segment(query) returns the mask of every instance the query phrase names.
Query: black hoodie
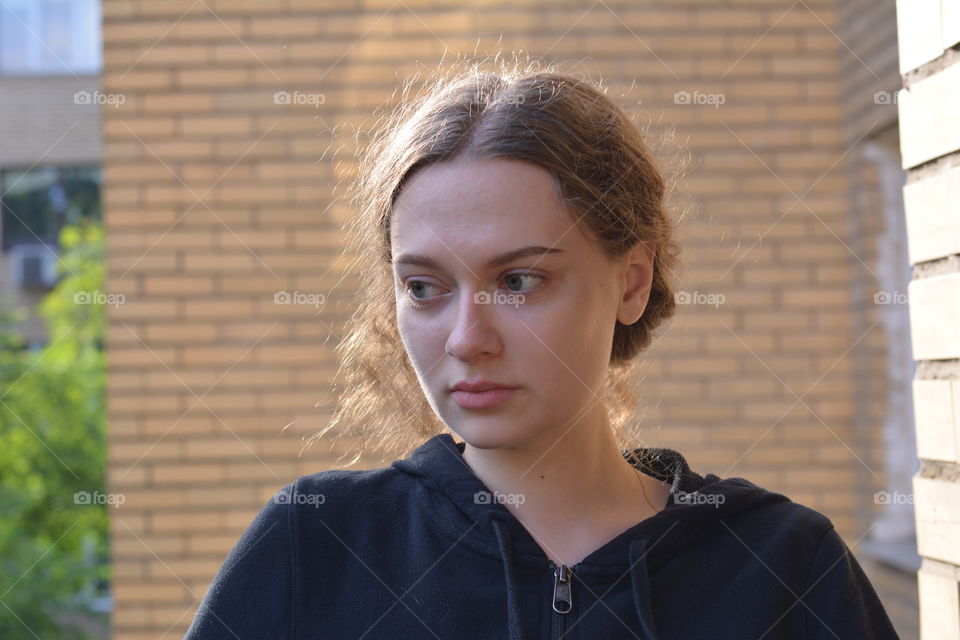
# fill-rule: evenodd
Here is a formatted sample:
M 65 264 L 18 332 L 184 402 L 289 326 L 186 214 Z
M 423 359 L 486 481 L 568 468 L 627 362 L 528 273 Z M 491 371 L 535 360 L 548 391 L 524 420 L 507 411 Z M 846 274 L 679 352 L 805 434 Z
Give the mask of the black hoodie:
M 427 440 L 408 457 L 374 470 L 330 470 L 300 477 L 273 496 L 235 545 L 209 588 L 185 638 L 198 639 L 430 639 L 529 640 L 538 639 L 743 640 L 808 639 L 890 640 L 898 638 L 871 584 L 826 516 L 743 479 L 694 474 L 680 454 L 670 449 L 636 449 L 622 453 L 637 469 L 672 485 L 667 507 L 607 542 L 573 566 L 556 567 L 503 502 L 505 498 L 490 491 L 463 460 L 464 443 L 442 433 Z

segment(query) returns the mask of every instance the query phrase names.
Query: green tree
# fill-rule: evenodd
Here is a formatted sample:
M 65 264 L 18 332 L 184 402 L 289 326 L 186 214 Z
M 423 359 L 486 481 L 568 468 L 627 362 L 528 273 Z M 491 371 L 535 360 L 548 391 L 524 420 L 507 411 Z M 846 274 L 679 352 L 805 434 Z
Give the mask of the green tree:
M 105 361 L 104 354 L 105 310 L 101 295 L 104 281 L 103 230 L 99 224 L 84 221 L 61 230 L 60 280 L 39 306 L 50 338 L 42 349 L 30 352 L 8 327 L 0 328 L 0 555 L 0 637 L 5 640 L 45 638 L 90 638 L 80 627 L 64 622 L 75 612 L 81 612 L 107 581 L 108 505 L 98 497 L 105 495 Z

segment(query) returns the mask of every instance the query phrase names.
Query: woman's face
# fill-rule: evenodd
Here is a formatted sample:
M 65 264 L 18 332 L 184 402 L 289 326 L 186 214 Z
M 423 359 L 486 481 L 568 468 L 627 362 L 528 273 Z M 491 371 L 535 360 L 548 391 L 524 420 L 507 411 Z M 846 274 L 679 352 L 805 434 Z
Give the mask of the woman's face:
M 480 448 L 512 447 L 536 436 L 559 437 L 583 414 L 582 424 L 590 424 L 606 412 L 597 399 L 608 366 L 616 318 L 630 324 L 640 317 L 649 293 L 650 264 L 641 258 L 639 268 L 626 269 L 608 261 L 574 223 L 549 172 L 535 165 L 515 160 L 500 158 L 436 163 L 418 170 L 408 179 L 392 210 L 391 235 L 398 329 L 427 398 L 437 415 L 468 444 Z M 479 379 L 518 388 L 492 405 L 488 394 L 452 392 L 455 383 Z

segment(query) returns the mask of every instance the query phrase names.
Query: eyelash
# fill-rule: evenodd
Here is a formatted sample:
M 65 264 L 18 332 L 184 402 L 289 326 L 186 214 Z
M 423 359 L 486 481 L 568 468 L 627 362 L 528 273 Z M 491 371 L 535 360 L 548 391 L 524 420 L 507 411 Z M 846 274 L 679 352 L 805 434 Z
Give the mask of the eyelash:
M 410 278 L 403 283 L 408 299 L 414 307 L 422 308 L 429 304 L 430 300 L 418 299 L 410 295 L 410 284 L 416 282 L 422 283 L 432 286 L 440 286 L 428 281 L 414 278 Z M 530 277 L 538 279 L 541 283 L 546 281 L 547 277 L 530 272 L 515 272 L 506 274 L 504 278 L 515 276 L 519 276 Z M 527 295 L 537 292 L 542 288 L 542 285 L 527 291 L 508 291 L 512 293 Z

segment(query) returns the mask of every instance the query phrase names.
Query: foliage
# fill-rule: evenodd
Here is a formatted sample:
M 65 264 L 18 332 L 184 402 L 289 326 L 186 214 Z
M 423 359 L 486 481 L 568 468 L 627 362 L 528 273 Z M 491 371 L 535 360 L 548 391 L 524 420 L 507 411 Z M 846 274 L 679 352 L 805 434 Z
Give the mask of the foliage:
M 88 602 L 107 584 L 108 505 L 97 498 L 105 495 L 105 361 L 104 357 L 105 305 L 94 295 L 102 291 L 104 279 L 103 230 L 99 224 L 83 220 L 61 230 L 60 280 L 38 306 L 50 336 L 43 349 L 28 351 L 9 325 L 17 316 L 8 312 L 0 320 L 0 556 L 0 638 L 89 638 L 79 629 L 67 629 L 62 621 L 72 612 L 89 610 Z M 76 492 L 85 492 L 91 499 L 75 498 Z

